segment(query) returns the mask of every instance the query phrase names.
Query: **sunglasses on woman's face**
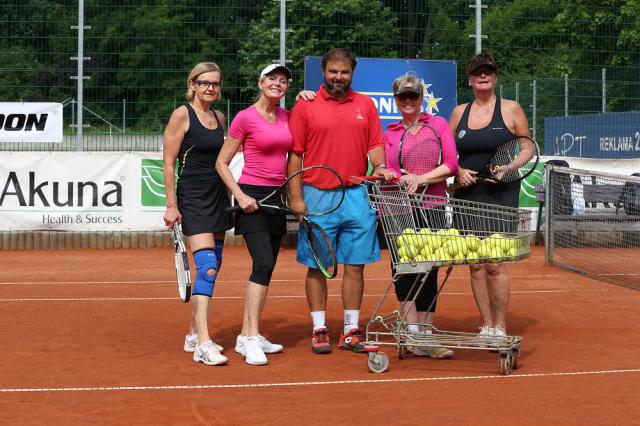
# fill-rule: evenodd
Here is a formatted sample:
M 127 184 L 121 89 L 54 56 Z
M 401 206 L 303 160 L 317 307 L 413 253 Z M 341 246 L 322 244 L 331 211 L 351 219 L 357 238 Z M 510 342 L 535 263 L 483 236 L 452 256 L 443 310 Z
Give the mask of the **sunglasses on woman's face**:
M 408 101 L 406 100 L 413 101 L 417 101 L 420 97 L 421 96 L 417 93 L 413 92 L 406 92 L 404 93 L 398 94 L 397 93 L 396 98 L 401 101 Z

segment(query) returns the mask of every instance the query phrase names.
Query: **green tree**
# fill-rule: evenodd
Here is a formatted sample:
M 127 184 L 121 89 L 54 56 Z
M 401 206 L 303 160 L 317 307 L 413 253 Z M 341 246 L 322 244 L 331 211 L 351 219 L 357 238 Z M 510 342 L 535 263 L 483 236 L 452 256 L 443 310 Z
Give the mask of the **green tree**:
M 286 55 L 296 76 L 292 89 L 294 92 L 302 88 L 302 74 L 305 56 L 320 56 L 333 47 L 341 47 L 351 49 L 357 56 L 368 57 L 397 57 L 393 46 L 399 31 L 395 26 L 397 20 L 393 12 L 380 1 L 354 0 L 347 2 L 336 0 L 329 0 L 322 2 L 310 0 L 294 0 L 287 3 L 287 27 L 292 31 L 287 33 Z M 239 53 L 242 58 L 240 67 L 244 93 L 256 93 L 256 76 L 261 68 L 279 58 L 279 32 L 273 30 L 279 28 L 279 7 L 265 8 L 259 20 L 254 21 L 248 34 L 241 44 Z

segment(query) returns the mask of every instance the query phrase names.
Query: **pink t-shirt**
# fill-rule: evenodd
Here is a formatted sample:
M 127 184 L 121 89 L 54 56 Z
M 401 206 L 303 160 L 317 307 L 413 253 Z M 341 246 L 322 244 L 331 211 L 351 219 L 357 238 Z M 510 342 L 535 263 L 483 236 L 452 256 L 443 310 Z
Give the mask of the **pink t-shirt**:
M 278 186 L 282 184 L 286 177 L 287 154 L 292 146 L 292 137 L 288 125 L 289 111 L 276 106 L 276 123 L 271 123 L 264 119 L 253 105 L 239 112 L 231 123 L 228 134 L 242 142 L 244 157 L 244 165 L 239 183 L 264 186 Z

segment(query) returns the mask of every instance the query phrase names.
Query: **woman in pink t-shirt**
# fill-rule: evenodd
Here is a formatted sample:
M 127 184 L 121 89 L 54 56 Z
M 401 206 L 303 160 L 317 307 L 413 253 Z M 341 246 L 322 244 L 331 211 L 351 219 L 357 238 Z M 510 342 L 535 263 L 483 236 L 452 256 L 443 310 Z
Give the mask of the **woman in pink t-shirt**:
M 403 76 L 396 79 L 393 84 L 393 90 L 396 103 L 403 119 L 389 125 L 384 134 L 386 167 L 397 174 L 410 192 L 415 192 L 418 186 L 429 185 L 425 194 L 446 197 L 446 178 L 455 174 L 458 167 L 456 147 L 448 122 L 444 118 L 421 112 L 423 101 L 423 84 L 416 76 Z M 442 142 L 442 163 L 433 170 L 422 175 L 402 174 L 399 165 L 399 143 L 404 130 L 418 122 L 427 123 L 437 130 Z M 402 275 L 394 282 L 396 294 L 409 326 L 411 334 L 430 333 L 435 314 L 435 300 L 437 292 L 437 268 L 429 273 L 426 282 L 417 297 L 410 290 L 417 276 L 414 275 Z M 415 347 L 412 352 L 416 355 L 437 358 L 447 358 L 453 356 L 453 350 L 432 345 L 431 347 Z M 426 218 L 435 223 L 441 223 L 445 212 L 442 208 L 435 206 L 424 211 Z M 417 324 L 429 324 L 421 329 Z M 427 226 L 426 222 L 420 226 Z M 415 296 L 415 303 L 411 302 Z
M 243 236 L 252 259 L 253 265 L 247 288 L 242 330 L 237 339 L 235 351 L 241 354 L 249 365 L 267 365 L 266 353 L 276 353 L 284 350 L 282 345 L 271 343 L 259 333 L 260 316 L 265 303 L 269 284 L 278 255 L 282 236 L 286 231 L 286 216 L 272 209 L 258 207 L 257 200 L 262 199 L 282 184 L 286 178 L 286 156 L 292 145 L 292 138 L 288 125 L 289 112 L 277 106 L 281 98 L 286 94 L 292 74 L 288 68 L 279 64 L 271 64 L 260 73 L 259 84 L 260 94 L 258 100 L 248 108 L 238 113 L 230 125 L 228 135 L 216 163 L 216 169 L 242 210 L 235 216 L 235 233 Z M 237 183 L 228 166 L 241 145 L 243 149 L 244 167 Z

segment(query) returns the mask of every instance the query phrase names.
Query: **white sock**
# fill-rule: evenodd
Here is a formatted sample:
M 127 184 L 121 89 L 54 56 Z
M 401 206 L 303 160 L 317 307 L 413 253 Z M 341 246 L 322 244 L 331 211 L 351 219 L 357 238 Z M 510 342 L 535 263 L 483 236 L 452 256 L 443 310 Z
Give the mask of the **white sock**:
M 409 324 L 408 326 L 408 330 L 413 334 L 418 334 L 420 333 L 420 329 L 418 325 L 416 324 Z
M 326 311 L 312 311 L 311 314 L 312 319 L 313 323 L 313 329 L 315 330 L 323 328 L 327 327 L 326 326 L 325 321 Z
M 359 310 L 344 310 L 344 334 L 355 328 L 359 328 Z
M 191 342 L 196 342 L 197 344 L 198 337 L 198 333 L 192 333 L 188 335 L 187 334 L 186 339 Z

